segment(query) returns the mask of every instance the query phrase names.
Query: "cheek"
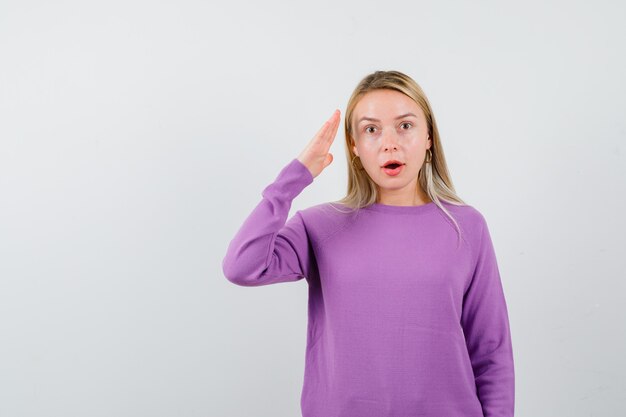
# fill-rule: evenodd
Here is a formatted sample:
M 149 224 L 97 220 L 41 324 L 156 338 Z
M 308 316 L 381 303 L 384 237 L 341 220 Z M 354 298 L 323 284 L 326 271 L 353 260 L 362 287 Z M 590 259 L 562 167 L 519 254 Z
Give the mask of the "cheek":
M 421 135 L 415 134 L 408 137 L 406 143 L 407 147 L 414 149 L 420 148 L 422 145 Z
M 377 153 L 374 151 L 365 147 L 364 147 L 360 149 L 361 151 L 359 155 L 364 165 L 372 166 L 373 165 L 377 165 L 377 159 L 378 161 Z
M 371 140 L 363 140 L 360 144 L 360 149 L 361 149 L 363 153 L 371 154 L 375 154 L 377 150 L 377 146 L 375 141 Z

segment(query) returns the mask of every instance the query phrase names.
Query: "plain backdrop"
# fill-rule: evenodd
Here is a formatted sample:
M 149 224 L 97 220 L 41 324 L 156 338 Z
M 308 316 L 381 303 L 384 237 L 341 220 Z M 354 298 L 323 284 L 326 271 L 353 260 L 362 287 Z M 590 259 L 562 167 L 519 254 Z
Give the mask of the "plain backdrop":
M 0 416 L 121 416 L 262 416 L 299 416 L 306 336 L 307 281 L 250 288 L 237 286 L 226 280 L 220 267 L 229 241 L 261 198 L 261 191 L 301 151 L 336 107 L 342 111 L 342 123 L 331 150 L 336 160 L 294 200 L 290 211 L 341 198 L 347 189 L 343 118 L 349 95 L 362 77 L 376 70 L 399 70 L 413 77 L 425 91 L 433 107 L 455 188 L 461 197 L 486 217 L 494 243 L 509 311 L 516 369 L 516 417 L 626 416 L 626 313 L 622 305 L 626 288 L 625 195 L 626 83 L 624 3 L 615 1 L 436 2 L 320 1 L 313 2 L 101 1 L 2 1 L 0 12 Z

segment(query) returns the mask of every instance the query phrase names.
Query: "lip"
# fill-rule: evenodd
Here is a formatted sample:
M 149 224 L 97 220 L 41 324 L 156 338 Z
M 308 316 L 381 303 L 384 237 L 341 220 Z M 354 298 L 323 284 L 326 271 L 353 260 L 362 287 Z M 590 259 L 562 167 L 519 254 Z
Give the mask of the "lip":
M 404 163 L 398 160 L 392 159 L 391 160 L 387 160 L 387 161 L 383 163 L 381 167 L 383 167 L 389 164 L 395 163 L 401 165 L 405 165 Z
M 383 172 L 388 175 L 391 176 L 395 176 L 399 175 L 402 171 L 404 167 L 404 164 L 402 164 L 394 169 L 393 169 L 382 167 Z

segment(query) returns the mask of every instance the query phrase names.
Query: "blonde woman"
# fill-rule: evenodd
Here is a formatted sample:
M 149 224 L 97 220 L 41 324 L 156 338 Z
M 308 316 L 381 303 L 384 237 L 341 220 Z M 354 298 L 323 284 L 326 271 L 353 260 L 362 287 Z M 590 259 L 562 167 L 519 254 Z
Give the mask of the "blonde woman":
M 301 400 L 302 417 L 426 417 L 510 417 L 514 415 L 514 363 L 507 308 L 494 249 L 486 221 L 477 209 L 464 203 L 456 194 L 449 175 L 433 111 L 423 91 L 413 79 L 399 71 L 376 71 L 360 81 L 348 102 L 345 120 L 345 149 L 348 161 L 348 191 L 342 200 L 320 204 L 298 211 L 287 220 L 292 200 L 334 160 L 329 151 L 341 120 L 337 109 L 296 159 L 291 160 L 262 192 L 262 198 L 231 241 L 222 265 L 225 278 L 241 286 L 257 286 L 306 279 L 309 290 L 307 348 Z

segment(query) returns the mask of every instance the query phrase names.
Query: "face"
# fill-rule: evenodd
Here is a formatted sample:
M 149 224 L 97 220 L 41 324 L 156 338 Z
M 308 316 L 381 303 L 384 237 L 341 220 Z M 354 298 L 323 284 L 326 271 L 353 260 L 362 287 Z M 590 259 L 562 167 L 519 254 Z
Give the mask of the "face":
M 417 177 L 425 158 L 426 150 L 431 147 L 432 139 L 428 137 L 428 128 L 424 114 L 419 105 L 406 95 L 397 91 L 388 89 L 380 89 L 366 93 L 356 105 L 353 113 L 352 126 L 354 139 L 353 150 L 359 157 L 366 171 L 379 188 L 379 194 L 384 199 L 391 197 L 395 200 L 413 201 L 417 184 Z M 383 168 L 386 162 L 393 159 L 404 164 L 397 170 L 391 170 Z

